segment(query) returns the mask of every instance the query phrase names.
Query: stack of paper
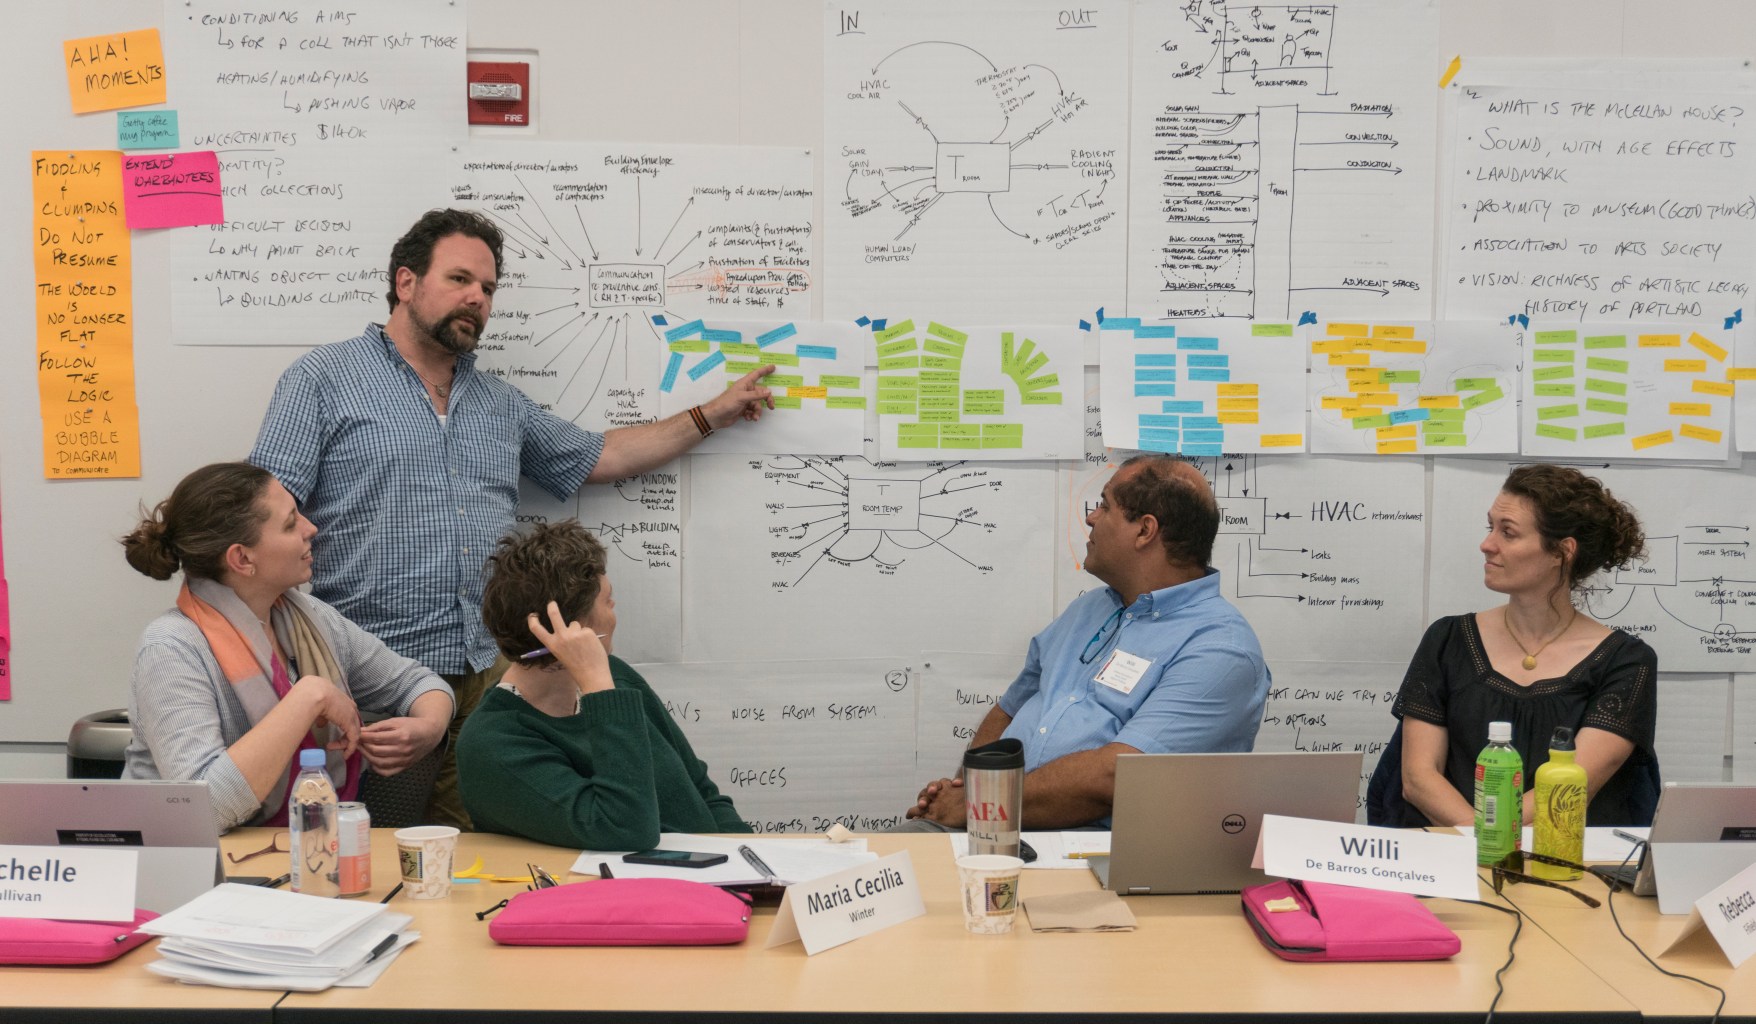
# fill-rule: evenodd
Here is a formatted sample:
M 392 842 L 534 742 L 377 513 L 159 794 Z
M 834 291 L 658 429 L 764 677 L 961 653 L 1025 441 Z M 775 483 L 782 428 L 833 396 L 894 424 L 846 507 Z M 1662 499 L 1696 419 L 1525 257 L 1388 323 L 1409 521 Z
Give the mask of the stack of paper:
M 624 863 L 624 851 L 583 851 L 571 869 L 578 874 L 599 874 L 606 865 L 617 878 L 680 878 L 720 886 L 786 885 L 804 882 L 859 864 L 876 860 L 878 856 L 867 851 L 864 840 L 836 844 L 821 837 L 802 837 L 794 839 L 732 839 L 680 833 L 663 833 L 657 849 L 664 849 L 727 854 L 726 862 L 703 868 Z M 772 874 L 758 867 L 745 853 L 747 848 Z
M 401 950 L 418 939 L 420 934 L 406 930 L 413 920 L 409 915 L 389 912 L 384 905 L 323 898 L 228 882 L 143 925 L 140 930 L 163 937 L 157 948 L 163 959 L 148 964 L 147 969 L 183 982 L 238 988 L 319 991 L 335 985 L 362 987 L 372 984 Z

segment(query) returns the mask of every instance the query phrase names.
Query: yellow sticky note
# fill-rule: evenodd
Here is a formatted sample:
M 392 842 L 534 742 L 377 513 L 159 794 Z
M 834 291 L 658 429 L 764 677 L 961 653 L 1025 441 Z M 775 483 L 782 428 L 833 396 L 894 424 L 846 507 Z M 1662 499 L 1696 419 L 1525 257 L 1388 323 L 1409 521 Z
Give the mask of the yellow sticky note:
M 167 99 L 163 53 L 158 28 L 146 29 L 64 41 L 64 56 L 73 112 L 82 113 L 162 103 Z
M 1427 343 L 1421 340 L 1399 339 L 1383 339 L 1375 342 L 1375 347 L 1381 351 L 1402 354 L 1425 354 L 1427 350 Z
M 1680 359 L 1665 359 L 1663 365 L 1664 372 L 1671 373 L 1706 373 L 1706 360 Z
M 1355 346 L 1354 340 L 1347 338 L 1335 338 L 1315 341 L 1311 344 L 1311 352 L 1320 354 L 1327 353 L 1339 353 L 1351 351 Z
M 827 388 L 820 386 L 796 386 L 785 389 L 788 397 L 802 398 L 823 399 L 827 398 Z
M 1303 434 L 1265 434 L 1260 436 L 1259 441 L 1260 446 L 1264 448 L 1299 447 L 1303 445 Z
M 1222 398 L 1217 398 L 1217 406 L 1220 411 L 1258 411 L 1260 407 L 1260 401 L 1256 398 Z
M 1259 413 L 1255 411 L 1221 411 L 1216 414 L 1217 421 L 1222 424 L 1255 424 L 1259 422 Z
M 1733 397 L 1735 390 L 1735 385 L 1729 382 L 1717 382 L 1704 379 L 1697 379 L 1692 382 L 1691 389 L 1694 393 L 1706 394 L 1723 397 Z
M 1352 396 L 1342 395 L 1325 395 L 1320 397 L 1320 407 L 1324 409 L 1343 409 L 1351 407 L 1357 407 L 1359 403 Z
M 1418 406 L 1422 408 L 1460 408 L 1461 398 L 1458 394 L 1442 394 L 1440 395 L 1424 395 L 1419 397 Z
M 1692 332 L 1688 340 L 1690 345 L 1705 353 L 1717 361 L 1722 362 L 1726 359 L 1728 353 L 1725 349 L 1696 332 Z
M 1439 88 L 1443 89 L 1447 87 L 1455 76 L 1461 69 L 1462 63 L 1460 54 L 1452 58 L 1441 78 L 1439 82 Z
M 1668 430 L 1664 430 L 1632 438 L 1632 444 L 1635 451 L 1673 443 L 1674 439 L 1672 432 Z
M 1727 367 L 1726 376 L 1728 381 L 1743 381 L 1756 380 L 1756 367 Z
M 1412 439 L 1402 440 L 1381 441 L 1377 443 L 1376 452 L 1381 455 L 1400 454 L 1414 454 L 1417 450 L 1417 441 Z
M 1681 335 L 1669 334 L 1638 335 L 1638 347 L 1645 348 L 1668 347 L 1681 347 Z
M 1414 338 L 1414 328 L 1409 326 L 1403 326 L 1379 324 L 1372 327 L 1371 336 L 1378 339 L 1390 339 L 1407 340 Z
M 1367 324 L 1343 323 L 1329 323 L 1327 334 L 1344 337 L 1364 337 L 1368 335 L 1368 328 Z
M 1335 366 L 1364 366 L 1369 364 L 1370 360 L 1369 354 L 1364 352 L 1347 351 L 1328 354 L 1328 365 Z
M 1723 436 L 1721 431 L 1690 424 L 1684 424 L 1679 427 L 1679 432 L 1685 437 L 1711 443 L 1719 443 Z
M 1220 396 L 1255 396 L 1259 394 L 1259 385 L 1254 383 L 1221 383 L 1216 386 L 1216 394 Z
M 1675 416 L 1712 416 L 1712 406 L 1704 403 L 1694 403 L 1672 402 L 1669 406 L 1669 414 Z
M 1417 427 L 1413 422 L 1399 425 L 1377 428 L 1376 437 L 1381 441 L 1395 439 L 1412 438 L 1416 436 Z

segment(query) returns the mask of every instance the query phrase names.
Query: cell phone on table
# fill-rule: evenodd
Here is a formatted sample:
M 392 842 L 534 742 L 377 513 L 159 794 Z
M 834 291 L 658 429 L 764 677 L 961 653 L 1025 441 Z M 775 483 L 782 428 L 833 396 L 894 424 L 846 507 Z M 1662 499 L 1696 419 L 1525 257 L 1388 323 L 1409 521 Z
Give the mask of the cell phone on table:
M 653 849 L 636 853 L 627 854 L 623 858 L 624 863 L 691 868 L 703 868 L 727 862 L 727 854 L 665 849 Z

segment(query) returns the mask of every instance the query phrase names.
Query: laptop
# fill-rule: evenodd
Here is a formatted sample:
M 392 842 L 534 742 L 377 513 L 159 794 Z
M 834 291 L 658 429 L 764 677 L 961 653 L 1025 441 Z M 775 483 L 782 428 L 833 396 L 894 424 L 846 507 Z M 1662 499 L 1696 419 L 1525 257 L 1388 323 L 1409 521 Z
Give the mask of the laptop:
M 164 914 L 225 880 L 215 824 L 206 783 L 151 780 L 0 780 L 0 845 L 79 846 L 132 849 L 139 853 L 136 906 Z
M 1647 850 L 1641 862 L 1634 889 L 1637 895 L 1657 895 L 1662 914 L 1687 914 L 1699 898 L 1756 861 L 1756 786 L 1720 783 L 1666 783 L 1654 814 Z
M 1354 823 L 1359 801 L 1363 754 L 1359 752 L 1207 753 L 1203 754 L 1123 754 L 1117 758 L 1110 856 L 1091 859 L 1090 865 L 1102 886 L 1123 895 L 1231 893 L 1269 879 L 1251 866 L 1263 815 L 1272 814 Z

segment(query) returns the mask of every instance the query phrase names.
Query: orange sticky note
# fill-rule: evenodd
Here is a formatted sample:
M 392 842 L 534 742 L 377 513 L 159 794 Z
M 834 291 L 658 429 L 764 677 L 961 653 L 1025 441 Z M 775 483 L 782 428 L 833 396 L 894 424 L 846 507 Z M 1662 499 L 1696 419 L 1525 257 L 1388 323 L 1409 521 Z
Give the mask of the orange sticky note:
M 1661 347 L 1681 347 L 1681 335 L 1669 334 L 1648 334 L 1638 336 L 1638 347 L 1644 348 Z
M 1417 407 L 1424 408 L 1459 408 L 1461 404 L 1461 397 L 1456 394 L 1420 395 Z
M 165 68 L 159 32 L 156 28 L 64 41 L 64 55 L 73 112 L 84 113 L 166 102 Z
M 1693 332 L 1688 340 L 1689 344 L 1708 355 L 1717 361 L 1723 362 L 1726 358 L 1728 353 L 1725 349 L 1696 332 Z
M 1663 363 L 1663 368 L 1665 373 L 1706 373 L 1706 361 L 1690 359 L 1666 359 Z
M 1722 397 L 1734 397 L 1735 387 L 1731 382 L 1717 382 L 1704 379 L 1695 379 L 1691 385 L 1691 390 L 1696 393 L 1712 395 Z
M 1721 431 L 1689 424 L 1684 424 L 1679 427 L 1679 432 L 1685 437 L 1711 443 L 1719 443 L 1723 436 Z
M 1416 452 L 1417 442 L 1412 439 L 1407 440 L 1401 440 L 1381 441 L 1377 444 L 1376 453 L 1381 455 L 1400 454 L 1412 454 Z
M 800 398 L 823 399 L 827 398 L 827 388 L 822 386 L 792 386 L 785 389 L 788 397 Z
M 1392 426 L 1377 428 L 1376 436 L 1380 441 L 1398 439 L 1412 438 L 1416 436 L 1416 425 L 1411 423 Z
M 1674 439 L 1671 431 L 1665 430 L 1635 437 L 1632 440 L 1632 445 L 1635 450 L 1640 450 L 1673 443 Z
M 1676 416 L 1712 416 L 1712 406 L 1705 403 L 1694 403 L 1672 402 L 1669 406 L 1669 414 Z
M 1260 436 L 1259 441 L 1260 446 L 1265 448 L 1298 447 L 1303 445 L 1303 434 L 1265 434 Z
M 1352 323 L 1329 323 L 1327 332 L 1332 335 L 1347 337 L 1365 337 L 1368 333 L 1368 325 Z

